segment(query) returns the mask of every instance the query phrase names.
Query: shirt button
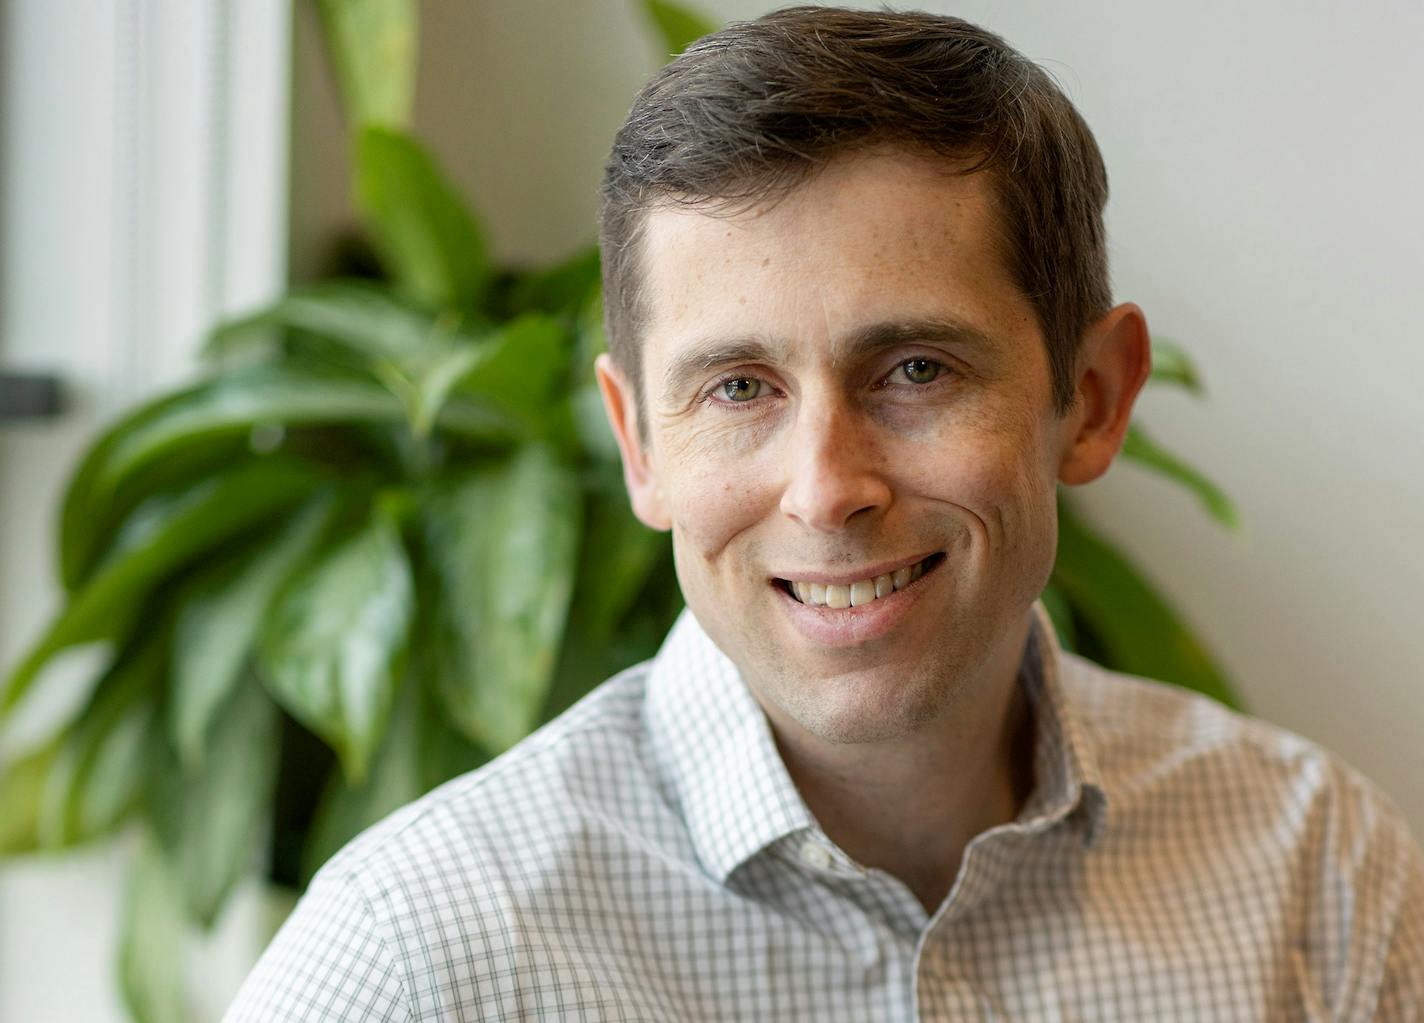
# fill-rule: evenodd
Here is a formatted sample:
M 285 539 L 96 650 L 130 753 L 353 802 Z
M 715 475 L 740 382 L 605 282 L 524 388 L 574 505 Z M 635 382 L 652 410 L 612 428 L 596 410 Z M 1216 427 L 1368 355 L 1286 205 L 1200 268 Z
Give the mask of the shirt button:
M 800 849 L 800 857 L 805 864 L 815 869 L 822 870 L 828 869 L 832 863 L 832 856 L 829 850 L 814 840 L 807 840 Z

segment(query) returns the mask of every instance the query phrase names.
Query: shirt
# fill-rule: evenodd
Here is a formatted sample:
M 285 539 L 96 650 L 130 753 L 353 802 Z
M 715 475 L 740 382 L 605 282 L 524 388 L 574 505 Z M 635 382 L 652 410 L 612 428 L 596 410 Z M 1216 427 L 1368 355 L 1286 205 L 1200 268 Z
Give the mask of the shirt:
M 1367 779 L 1309 741 L 1178 688 L 1105 670 L 1060 648 L 1042 604 L 1037 603 L 1019 677 L 1034 719 L 1034 788 L 1016 820 L 983 831 L 967 845 L 952 890 L 932 915 L 894 875 L 855 863 L 817 826 L 780 759 L 767 720 L 732 663 L 685 610 L 656 657 L 610 679 L 565 713 L 483 768 L 449 782 L 358 836 L 321 870 L 240 991 L 228 1021 L 329 1020 L 757 1020 L 1414 1021 L 1424 1012 L 1424 861 L 1398 810 Z

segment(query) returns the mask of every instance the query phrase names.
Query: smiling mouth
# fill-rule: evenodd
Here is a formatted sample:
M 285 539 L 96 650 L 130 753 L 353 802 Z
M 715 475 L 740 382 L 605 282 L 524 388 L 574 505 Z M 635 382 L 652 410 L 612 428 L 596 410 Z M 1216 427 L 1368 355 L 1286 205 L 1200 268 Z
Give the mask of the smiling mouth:
M 810 606 L 822 606 L 838 609 L 861 606 L 889 596 L 917 582 L 922 576 L 931 572 L 945 560 L 945 552 L 936 552 L 913 565 L 891 573 L 845 585 L 826 585 L 817 583 L 795 582 L 784 579 L 775 579 L 774 584 L 800 603 Z

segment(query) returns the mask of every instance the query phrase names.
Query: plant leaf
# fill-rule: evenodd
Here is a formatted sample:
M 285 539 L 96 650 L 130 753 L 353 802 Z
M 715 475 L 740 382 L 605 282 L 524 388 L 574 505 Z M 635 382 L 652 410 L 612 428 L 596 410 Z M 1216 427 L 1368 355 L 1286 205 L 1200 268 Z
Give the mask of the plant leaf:
M 493 333 L 479 360 L 459 380 L 454 388 L 461 394 L 477 398 L 511 417 L 517 418 L 535 429 L 551 421 L 550 409 L 567 375 L 572 351 L 568 328 L 552 316 L 526 313 Z
M 1149 382 L 1174 384 L 1198 395 L 1204 394 L 1203 388 L 1195 366 L 1185 349 L 1176 343 L 1164 338 L 1154 336 L 1151 340 L 1152 350 L 1152 366 Z
M 1060 497 L 1058 557 L 1051 579 L 1081 621 L 1092 633 L 1107 655 L 1112 669 L 1175 683 L 1214 698 L 1232 708 L 1240 709 L 1242 705 L 1228 680 L 1170 606 L 1123 556 L 1089 530 L 1071 509 L 1067 501 Z
M 387 270 L 398 286 L 419 300 L 436 307 L 470 311 L 480 307 L 489 276 L 484 238 L 470 210 L 443 176 L 430 154 L 416 140 L 401 132 L 377 126 L 362 127 L 356 139 L 356 200 Z
M 637 599 L 650 573 L 660 558 L 669 555 L 670 535 L 657 532 L 643 525 L 631 512 L 626 495 L 621 492 L 606 494 L 595 491 L 589 498 L 585 537 L 581 545 L 578 573 L 573 602 L 579 608 L 581 625 L 594 643 L 612 639 L 619 623 Z
M 119 948 L 120 987 L 129 1012 L 138 1023 L 181 1023 L 192 1018 L 184 991 L 182 963 L 184 924 L 179 894 L 169 866 L 155 840 L 146 834 L 128 874 Z
M 95 575 L 73 598 L 0 688 L 0 721 L 18 703 L 41 668 L 55 652 L 78 643 L 120 636 L 142 610 L 145 597 L 160 580 L 187 564 L 199 554 L 297 503 L 323 481 L 312 469 L 281 461 L 263 461 L 237 469 L 194 488 L 180 500 L 167 503 L 163 514 L 101 566 Z
M 1141 427 L 1134 423 L 1128 427 L 1121 451 L 1123 456 L 1184 485 L 1196 495 L 1212 518 L 1227 528 L 1235 530 L 1240 528 L 1239 516 L 1232 501 L 1224 492 L 1195 469 L 1175 456 L 1151 439 Z
M 95 490 L 99 477 L 104 474 L 114 451 L 127 437 L 166 415 L 187 397 L 182 391 L 151 402 L 125 415 L 105 432 L 88 451 L 73 474 L 66 488 L 61 517 L 59 560 L 63 585 L 72 594 L 86 581 L 116 526 L 138 501 L 193 473 L 198 472 L 232 453 L 232 446 L 191 447 L 162 460 L 152 473 L 144 473 L 136 494 L 121 495 L 108 485 L 102 501 L 97 499 Z
M 1069 603 L 1057 586 L 1050 583 L 1042 592 L 1040 597 L 1053 623 L 1060 647 L 1071 652 L 1076 650 L 1076 632 Z
M 418 699 L 416 679 L 408 677 L 402 681 L 391 714 L 390 725 L 372 761 L 371 768 L 364 782 L 354 785 L 338 770 L 331 771 L 314 815 L 302 857 L 302 884 L 306 885 L 324 863 L 352 838 L 388 814 L 421 795 L 425 791 L 420 772 L 420 740 L 418 714 L 414 703 Z
M 643 0 L 644 10 L 651 19 L 670 58 L 682 53 L 692 42 L 716 30 L 716 25 L 686 5 L 665 0 Z
M 413 581 L 397 527 L 378 506 L 359 532 L 331 548 L 300 573 L 279 597 L 260 640 L 261 666 L 272 697 L 335 749 L 347 778 L 359 785 L 386 726 L 396 681 L 405 654 L 414 605 Z
M 406 420 L 406 407 L 383 386 L 355 378 L 335 379 L 274 366 L 254 366 L 226 374 L 186 393 L 186 401 L 168 408 L 165 413 L 124 437 L 112 451 L 94 486 L 96 499 L 111 490 L 136 469 L 205 437 L 230 433 L 247 434 L 257 425 L 301 425 L 397 422 Z M 465 409 L 440 419 L 442 428 L 480 440 L 502 441 L 515 435 L 509 420 L 482 409 Z
M 323 376 L 276 365 L 259 365 L 232 371 L 144 409 L 117 427 L 91 450 L 65 497 L 63 534 L 67 577 L 83 577 L 96 554 L 92 523 L 111 519 L 116 495 L 140 470 L 221 438 L 247 438 L 256 427 L 373 424 L 400 424 L 408 421 L 407 406 L 386 388 L 369 380 Z M 440 412 L 436 426 L 454 435 L 481 442 L 504 443 L 519 436 L 523 428 L 514 420 L 488 406 L 451 403 Z
M 208 736 L 201 768 L 184 770 L 167 744 L 160 741 L 149 791 L 150 818 L 179 884 L 187 914 L 206 928 L 211 927 L 234 884 L 254 864 L 258 838 L 269 807 L 277 770 L 278 719 L 275 708 L 250 672 L 230 695 Z
M 295 288 L 268 307 L 219 325 L 210 335 L 205 347 L 205 355 L 233 355 L 254 342 L 271 338 L 275 328 L 289 328 L 334 342 L 367 364 L 384 360 L 402 366 L 420 359 L 432 339 L 452 335 L 458 323 L 453 318 L 441 316 L 401 300 L 388 286 L 364 280 L 330 280 Z
M 215 713 L 233 692 L 278 590 L 291 575 L 299 561 L 309 555 L 332 518 L 333 499 L 325 493 L 311 500 L 253 553 L 244 553 L 236 563 L 225 563 L 208 572 L 181 602 L 175 627 L 172 666 L 170 672 L 171 699 L 169 711 L 170 736 L 186 770 L 201 766 L 204 746 Z
M 52 850 L 68 847 L 108 833 L 124 819 L 140 795 L 151 739 L 156 730 L 158 694 L 162 679 L 166 629 L 158 628 L 124 650 L 96 686 L 87 706 L 65 736 L 45 780 L 37 823 L 39 847 Z
M 546 447 L 530 444 L 506 462 L 473 471 L 430 501 L 426 517 L 427 556 L 438 580 L 436 658 L 437 689 L 453 724 L 471 739 L 498 753 L 520 739 L 536 724 L 555 665 L 573 585 L 581 507 L 576 480 Z
M 336 72 L 349 122 L 354 125 L 378 124 L 404 128 L 410 120 L 416 72 L 416 12 L 413 0 L 321 0 L 320 4 L 326 47 Z
M 61 755 L 64 744 L 70 734 L 65 731 L 40 747 L 5 765 L 0 771 L 0 820 L 0 856 L 35 852 L 41 848 L 40 823 L 42 805 L 47 781 Z
M 509 304 L 512 312 L 575 313 L 588 301 L 600 282 L 600 256 L 596 246 L 589 246 L 580 250 L 563 262 L 549 269 L 525 274 L 518 278 L 511 290 Z

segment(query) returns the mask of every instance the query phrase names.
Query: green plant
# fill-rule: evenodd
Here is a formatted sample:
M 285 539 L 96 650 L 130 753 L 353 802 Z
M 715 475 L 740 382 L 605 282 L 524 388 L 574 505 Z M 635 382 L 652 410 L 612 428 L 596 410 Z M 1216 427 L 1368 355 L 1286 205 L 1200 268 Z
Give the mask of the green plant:
M 667 540 L 632 519 L 590 368 L 601 347 L 597 252 L 589 247 L 553 269 L 527 273 L 492 267 L 475 217 L 409 130 L 416 39 L 413 0 L 321 0 L 324 25 L 351 126 L 356 199 L 381 278 L 338 278 L 295 288 L 270 308 L 217 328 L 207 345 L 204 377 L 125 416 L 93 444 L 69 483 L 62 510 L 59 561 L 67 605 L 0 688 L 0 723 L 22 701 L 54 654 L 79 644 L 104 643 L 112 654 L 86 702 L 51 738 L 0 773 L 0 854 L 55 850 L 97 839 L 138 818 L 145 838 L 130 883 L 120 962 L 125 996 L 138 1019 L 182 1018 L 178 946 L 189 921 L 211 925 L 236 881 L 263 865 L 271 878 L 296 887 L 356 832 L 426 790 L 495 756 L 618 669 L 651 655 L 681 606 Z M 1221 673 L 1147 583 L 1063 502 L 1059 563 L 1045 597 L 1065 640 L 1117 667 L 1170 679 L 1234 703 Z M 1234 521 L 1225 496 L 1134 428 L 1124 454 L 1189 486 L 1220 521 Z M 676 4 L 646 0 L 644 7 L 673 54 L 711 27 Z M 1197 389 L 1196 374 L 1180 349 L 1158 343 L 1154 379 Z

